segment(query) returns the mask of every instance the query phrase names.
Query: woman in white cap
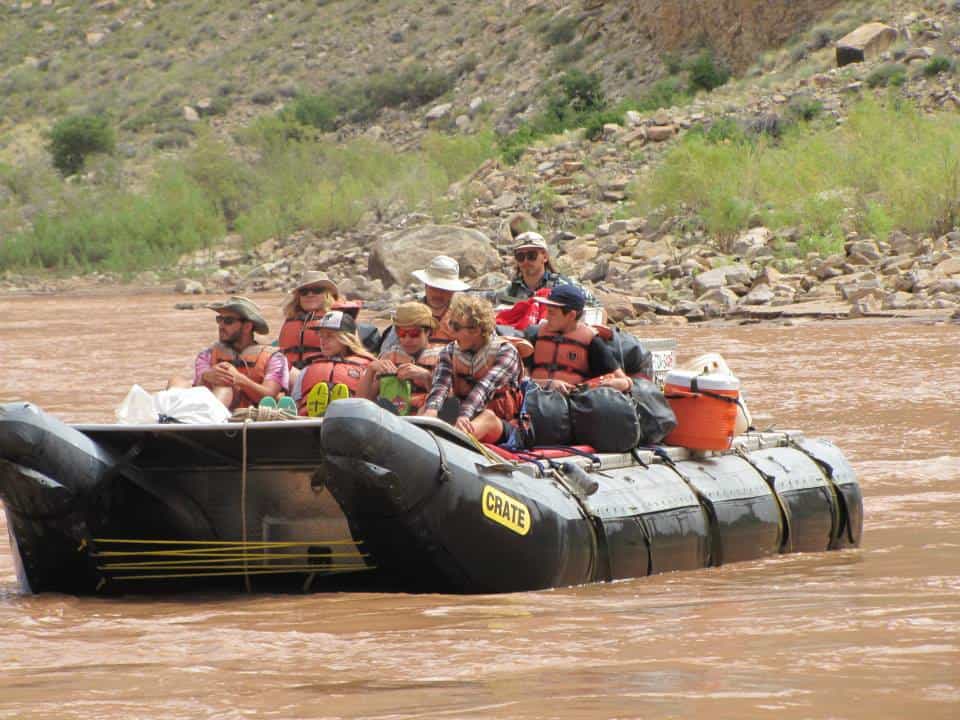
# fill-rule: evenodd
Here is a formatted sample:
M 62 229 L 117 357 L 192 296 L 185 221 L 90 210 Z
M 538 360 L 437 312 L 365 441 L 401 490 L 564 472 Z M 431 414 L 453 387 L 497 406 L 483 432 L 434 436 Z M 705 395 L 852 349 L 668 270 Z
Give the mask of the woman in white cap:
M 301 278 L 298 285 L 291 291 L 283 306 L 284 322 L 279 335 L 278 344 L 285 356 L 291 368 L 300 369 L 309 364 L 311 358 L 321 353 L 319 338 L 308 321 L 321 318 L 330 311 L 340 296 L 337 286 L 325 273 L 318 271 L 307 271 Z
M 538 290 L 545 288 L 551 289 L 561 285 L 573 285 L 582 288 L 586 297 L 588 306 L 599 306 L 599 302 L 575 280 L 556 272 L 552 265 L 547 244 L 543 236 L 534 231 L 526 231 L 517 236 L 514 248 L 514 257 L 517 267 L 517 273 L 509 286 L 497 294 L 497 302 L 505 304 L 512 304 L 533 297 Z
M 335 310 L 327 313 L 319 320 L 307 321 L 308 329 L 316 334 L 321 353 L 314 355 L 294 382 L 291 395 L 297 404 L 299 414 L 313 416 L 323 415 L 329 402 L 356 395 L 360 388 L 361 381 L 367 366 L 376 358 L 364 348 L 357 334 L 356 320 L 347 312 Z
M 452 257 L 441 255 L 433 258 L 425 269 L 412 272 L 413 277 L 424 283 L 425 291 L 424 296 L 419 300 L 429 307 L 435 321 L 435 326 L 428 340 L 431 347 L 443 347 L 454 339 L 454 335 L 449 325 L 448 318 L 450 305 L 455 293 L 470 289 L 470 285 L 460 279 L 460 264 Z M 397 338 L 393 327 L 385 334 L 381 349 L 386 351 L 397 346 Z

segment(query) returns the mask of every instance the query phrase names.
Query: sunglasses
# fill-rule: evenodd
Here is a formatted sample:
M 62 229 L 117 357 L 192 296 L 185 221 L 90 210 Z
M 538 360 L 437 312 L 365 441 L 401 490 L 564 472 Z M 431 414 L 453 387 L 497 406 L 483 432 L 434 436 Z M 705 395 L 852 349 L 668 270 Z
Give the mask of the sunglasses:
M 216 315 L 216 321 L 218 325 L 225 325 L 230 326 L 236 323 L 245 321 L 241 318 L 230 316 Z
M 414 338 L 420 336 L 424 332 L 425 328 L 421 327 L 401 328 L 398 327 L 394 329 L 399 338 Z
M 326 293 L 328 289 L 321 287 L 308 287 L 300 290 L 299 293 L 301 296 L 308 295 L 320 295 Z
M 450 325 L 451 329 L 455 332 L 459 332 L 463 330 L 474 330 L 478 328 L 478 325 L 474 324 L 462 324 L 456 321 L 450 321 Z
M 520 251 L 515 253 L 515 259 L 517 262 L 528 261 L 532 261 L 537 259 L 539 255 L 540 251 L 538 250 L 531 250 L 526 252 Z

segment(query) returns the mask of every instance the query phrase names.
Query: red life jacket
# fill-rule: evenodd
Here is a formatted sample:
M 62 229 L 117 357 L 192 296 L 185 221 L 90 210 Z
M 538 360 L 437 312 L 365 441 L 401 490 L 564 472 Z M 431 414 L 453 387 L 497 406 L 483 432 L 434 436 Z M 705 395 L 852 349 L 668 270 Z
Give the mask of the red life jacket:
M 428 369 L 433 372 L 438 362 L 440 347 L 428 347 L 421 351 L 416 359 L 397 346 L 380 355 L 380 358 L 389 360 L 398 366 L 402 364 L 409 363 Z M 422 408 L 432 385 L 429 381 L 424 385 L 413 383 L 410 406 L 417 409 Z
M 239 353 L 231 347 L 218 342 L 211 347 L 211 366 L 221 362 L 227 362 L 236 367 L 239 372 L 257 384 L 261 384 L 264 380 L 267 366 L 271 358 L 278 350 L 274 347 L 255 344 L 249 346 Z M 235 409 L 248 407 L 256 401 L 242 390 L 234 395 L 230 409 Z
M 497 355 L 502 345 L 512 345 L 509 341 L 498 336 L 493 336 L 487 345 L 474 353 L 463 352 L 455 344 L 452 349 L 453 373 L 453 392 L 460 400 L 465 400 L 475 386 L 495 365 Z M 522 399 L 518 386 L 519 376 L 498 389 L 485 407 L 504 420 L 514 420 L 518 415 Z
M 363 356 L 349 355 L 345 357 L 327 358 L 318 355 L 303 371 L 301 378 L 301 391 L 297 409 L 301 415 L 306 415 L 306 398 L 313 386 L 321 382 L 327 383 L 331 388 L 336 384 L 341 383 L 348 387 L 351 397 L 355 395 L 362 377 L 371 360 Z
M 579 322 L 574 330 L 565 334 L 548 334 L 545 330 L 545 326 L 540 327 L 534 348 L 531 377 L 535 379 L 557 379 L 574 385 L 583 383 L 590 378 L 589 351 L 590 344 L 597 333 L 595 329 Z
M 285 320 L 280 332 L 278 342 L 280 349 L 284 354 L 290 367 L 302 368 L 309 364 L 312 358 L 319 356 L 321 352 L 319 340 L 319 333 L 313 320 L 319 320 L 310 314 L 298 313 L 294 318 Z

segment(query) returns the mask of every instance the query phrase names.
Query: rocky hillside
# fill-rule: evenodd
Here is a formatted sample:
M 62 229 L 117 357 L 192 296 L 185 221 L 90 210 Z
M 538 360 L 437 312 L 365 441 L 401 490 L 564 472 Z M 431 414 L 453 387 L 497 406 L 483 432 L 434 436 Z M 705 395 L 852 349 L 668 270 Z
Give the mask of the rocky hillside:
M 510 270 L 508 224 L 519 215 L 536 224 L 555 246 L 558 265 L 601 293 L 614 319 L 628 324 L 695 321 L 727 315 L 751 318 L 953 312 L 960 301 L 960 235 L 946 227 L 940 234 L 888 232 L 882 237 L 862 236 L 849 226 L 839 246 L 812 253 L 796 228 L 767 229 L 754 219 L 735 236 L 713 236 L 694 213 L 647 214 L 637 200 L 668 152 L 691 131 L 703 132 L 729 121 L 752 131 L 773 132 L 804 107 L 839 125 L 861 97 L 891 92 L 927 111 L 960 111 L 960 84 L 952 67 L 933 74 L 924 70 L 930 59 L 960 55 L 960 3 L 753 2 L 733 0 L 709 2 L 458 2 L 415 4 L 405 2 L 209 3 L 100 2 L 91 6 L 45 1 L 13 3 L 2 51 L 7 107 L 3 128 L 2 162 L 20 163 L 38 152 L 38 127 L 65 111 L 103 109 L 119 120 L 121 152 L 144 173 L 158 157 L 188 149 L 199 126 L 208 126 L 225 137 L 298 96 L 418 64 L 452 79 L 448 89 L 426 105 L 383 109 L 374 119 L 341 122 L 339 137 L 372 133 L 398 147 L 414 147 L 431 121 L 453 133 L 472 133 L 485 126 L 508 132 L 535 117 L 544 103 L 542 88 L 549 78 L 572 67 L 598 73 L 610 99 L 637 96 L 706 46 L 738 73 L 733 82 L 678 106 L 626 114 L 624 125 L 610 124 L 592 141 L 580 131 L 545 139 L 525 151 L 515 166 L 493 158 L 448 191 L 459 209 L 451 224 L 481 231 L 494 241 L 482 262 L 470 259 L 458 232 L 436 230 L 437 248 L 461 258 L 479 287 L 495 287 Z M 435 221 L 429 213 L 387 212 L 351 230 L 322 235 L 308 228 L 249 248 L 239 236 L 229 236 L 217 250 L 183 258 L 180 292 L 276 290 L 307 268 L 328 268 L 349 293 L 385 306 L 407 293 L 383 252 L 383 237 Z M 867 20 L 881 20 L 897 32 L 897 41 L 859 64 L 836 68 L 835 40 Z M 63 285 L 7 273 L 6 287 L 39 289 Z M 896 83 L 874 83 L 874 74 L 892 64 L 904 69 Z M 157 275 L 143 274 L 140 283 L 156 282 Z

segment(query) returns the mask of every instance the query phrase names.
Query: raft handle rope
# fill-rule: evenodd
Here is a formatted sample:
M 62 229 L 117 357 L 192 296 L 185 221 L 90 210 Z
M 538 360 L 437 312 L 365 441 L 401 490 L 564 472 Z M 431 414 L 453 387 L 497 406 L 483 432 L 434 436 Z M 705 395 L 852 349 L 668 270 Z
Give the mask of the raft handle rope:
M 791 524 L 791 516 L 785 503 L 776 488 L 776 478 L 762 470 L 753 460 L 742 446 L 738 446 L 733 452 L 752 467 L 763 479 L 771 491 L 779 508 L 781 531 L 785 536 L 781 542 L 781 548 L 785 548 L 785 552 L 793 552 L 793 532 Z
M 834 469 L 828 462 L 817 457 L 800 445 L 794 437 L 788 435 L 788 447 L 792 447 L 812 460 L 821 471 L 826 480 L 837 510 L 836 526 L 831 528 L 831 544 L 834 538 L 838 540 L 844 534 L 842 525 L 846 526 L 846 535 L 851 543 L 855 544 L 852 525 L 850 521 L 850 517 L 846 502 L 846 498 L 840 490 L 836 482 Z
M 661 447 L 656 447 L 652 450 L 656 456 L 675 473 L 676 473 L 692 492 L 701 508 L 710 527 L 706 537 L 708 566 L 718 566 L 722 563 L 722 559 L 715 556 L 714 537 L 719 535 L 719 521 L 712 502 L 692 481 L 687 475 L 683 473 L 665 449 Z

